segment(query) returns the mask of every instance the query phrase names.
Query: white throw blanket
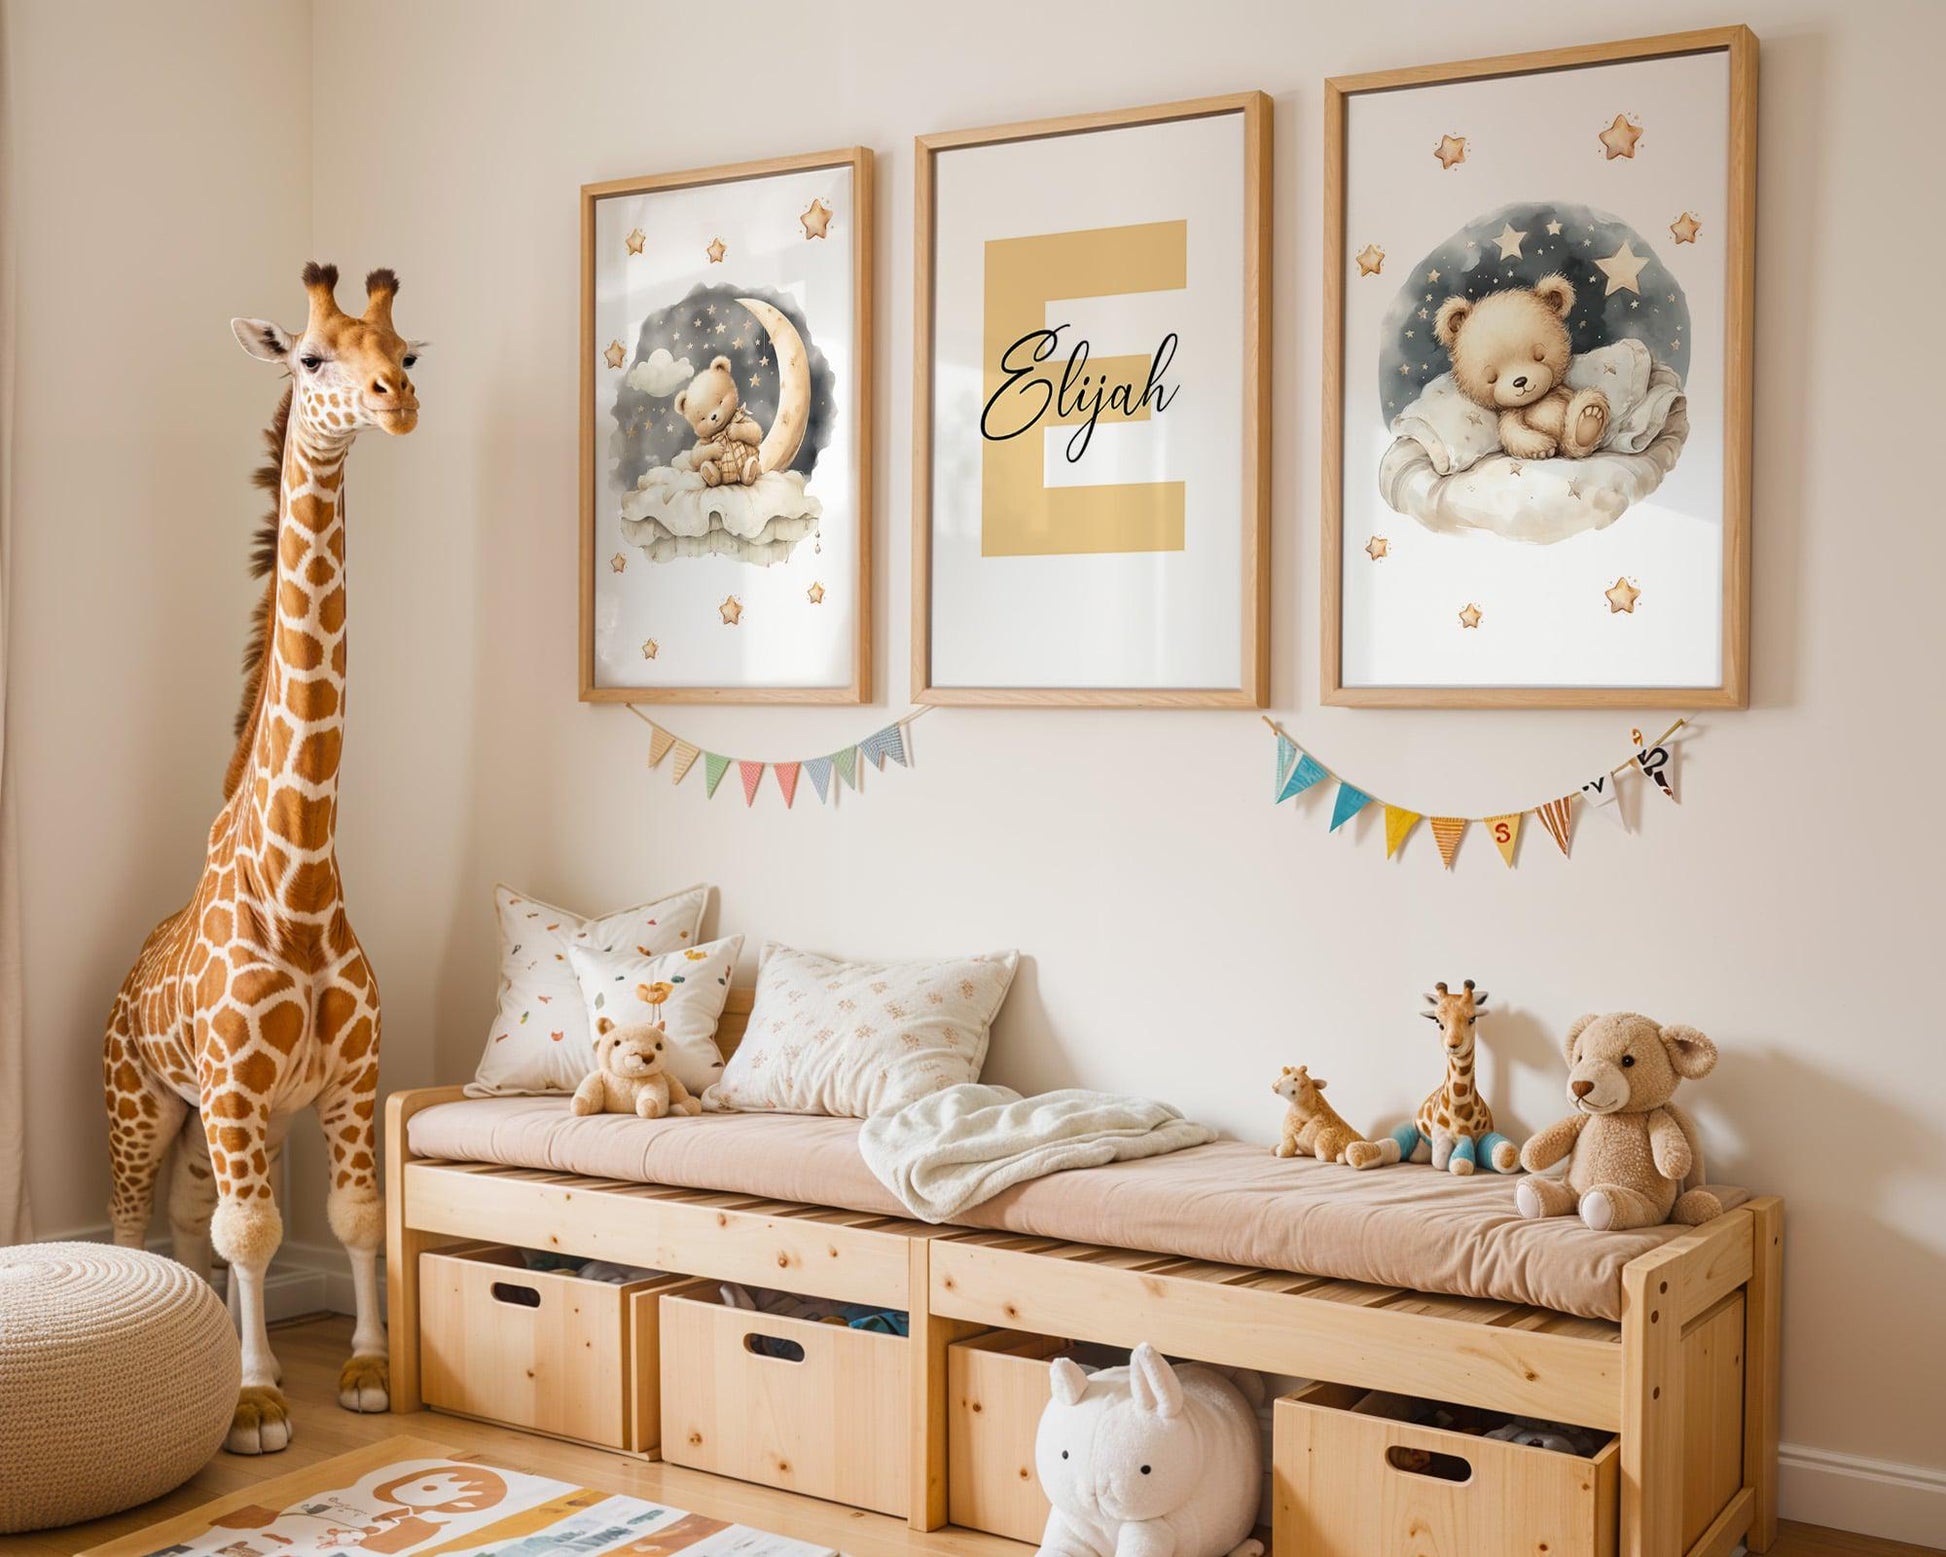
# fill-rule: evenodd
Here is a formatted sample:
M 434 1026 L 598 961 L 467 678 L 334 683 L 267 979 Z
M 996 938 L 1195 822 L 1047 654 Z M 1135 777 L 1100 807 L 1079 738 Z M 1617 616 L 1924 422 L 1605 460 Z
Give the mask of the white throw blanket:
M 1004 1087 L 971 1083 L 953 1086 L 864 1121 L 858 1143 L 867 1166 L 916 1217 L 941 1223 L 1019 1182 L 1059 1171 L 1163 1154 L 1213 1141 L 1216 1131 L 1185 1119 L 1177 1110 L 1154 1100 L 1075 1089 L 1059 1090 L 1026 1099 Z

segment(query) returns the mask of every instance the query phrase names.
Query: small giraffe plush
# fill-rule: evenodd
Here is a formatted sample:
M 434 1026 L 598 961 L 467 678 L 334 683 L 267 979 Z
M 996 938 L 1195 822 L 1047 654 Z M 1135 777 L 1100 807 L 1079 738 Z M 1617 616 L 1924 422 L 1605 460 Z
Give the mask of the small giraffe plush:
M 1279 1159 L 1308 1154 L 1322 1161 L 1344 1163 L 1358 1169 L 1374 1166 L 1385 1160 L 1381 1145 L 1366 1140 L 1346 1122 L 1322 1096 L 1326 1081 L 1310 1077 L 1307 1066 L 1284 1066 L 1271 1090 L 1289 1103 L 1279 1141 L 1272 1151 Z
M 671 1115 L 698 1116 L 702 1103 L 688 1092 L 681 1081 L 662 1067 L 667 1035 L 663 1027 L 647 1023 L 618 1028 L 610 1018 L 602 1017 L 595 1043 L 597 1066 L 578 1086 L 571 1105 L 576 1116 L 600 1113 L 632 1113 L 651 1120 Z
M 1488 994 L 1468 978 L 1459 993 L 1451 992 L 1443 981 L 1435 985 L 1435 993 L 1426 996 L 1429 1008 L 1420 1014 L 1439 1024 L 1447 1057 L 1447 1073 L 1442 1086 L 1425 1099 L 1413 1120 L 1397 1127 L 1386 1140 L 1377 1143 L 1384 1162 L 1430 1162 L 1434 1167 L 1460 1175 L 1470 1175 L 1479 1165 L 1500 1173 L 1517 1172 L 1521 1163 L 1515 1143 L 1495 1131 L 1492 1112 L 1478 1091 L 1475 1079 L 1475 1022 L 1485 1011 Z

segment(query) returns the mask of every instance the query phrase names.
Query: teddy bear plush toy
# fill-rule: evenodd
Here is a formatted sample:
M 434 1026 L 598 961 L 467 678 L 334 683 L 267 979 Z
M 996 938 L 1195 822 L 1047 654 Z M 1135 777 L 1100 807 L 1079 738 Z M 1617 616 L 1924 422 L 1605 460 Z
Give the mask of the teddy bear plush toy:
M 581 1081 L 572 1099 L 573 1114 L 632 1113 L 651 1120 L 674 1114 L 692 1116 L 701 1113 L 701 1102 L 689 1093 L 680 1080 L 662 1068 L 667 1034 L 661 1026 L 648 1023 L 618 1028 L 611 1019 L 603 1017 L 595 1043 L 597 1068 Z
M 1470 400 L 1498 414 L 1498 432 L 1504 452 L 1516 459 L 1585 458 L 1596 450 L 1607 430 L 1610 408 L 1605 394 L 1595 389 L 1571 390 L 1564 382 L 1573 351 L 1565 321 L 1576 299 L 1572 283 L 1559 275 L 1545 277 L 1533 288 L 1505 288 L 1477 300 L 1450 296 L 1434 316 L 1434 335 L 1450 353 L 1456 385 Z
M 1308 1154 L 1322 1161 L 1348 1164 L 1359 1169 L 1377 1165 L 1383 1160 L 1382 1148 L 1359 1135 L 1322 1096 L 1326 1081 L 1310 1077 L 1307 1066 L 1285 1066 L 1271 1089 L 1288 1104 L 1279 1143 L 1271 1150 L 1279 1159 Z
M 1694 1226 L 1720 1215 L 1725 1206 L 1716 1191 L 1704 1185 L 1702 1153 L 1693 1123 L 1671 1100 L 1682 1078 L 1701 1079 L 1715 1067 L 1719 1054 L 1711 1041 L 1694 1027 L 1661 1025 L 1635 1012 L 1580 1016 L 1570 1027 L 1563 1045 L 1570 1068 L 1567 1093 L 1576 1112 L 1528 1140 L 1520 1153 L 1521 1164 L 1533 1176 L 1567 1158 L 1566 1178 L 1524 1177 L 1517 1190 L 1517 1208 L 1525 1218 L 1579 1214 L 1585 1225 L 1597 1230 L 1637 1228 L 1671 1221 Z
M 764 432 L 742 404 L 728 356 L 717 356 L 675 397 L 674 408 L 690 425 L 699 440 L 692 452 L 692 465 L 708 486 L 754 484 L 762 473 L 758 452 Z

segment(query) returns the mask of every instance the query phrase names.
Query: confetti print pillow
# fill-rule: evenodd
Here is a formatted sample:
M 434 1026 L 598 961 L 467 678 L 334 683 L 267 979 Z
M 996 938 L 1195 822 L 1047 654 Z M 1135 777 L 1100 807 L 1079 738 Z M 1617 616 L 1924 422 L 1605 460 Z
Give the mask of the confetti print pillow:
M 820 1114 L 861 1118 L 899 1107 L 952 1085 L 978 1081 L 988 1046 L 989 1030 L 1014 976 L 1019 954 L 1013 951 L 935 963 L 862 963 L 841 961 L 773 944 L 764 949 L 749 1024 L 720 1081 L 705 1094 L 706 1109 Z
M 592 1041 L 579 982 L 568 959 L 571 945 L 601 951 L 630 950 L 643 957 L 659 956 L 697 945 L 711 887 L 698 885 L 654 901 L 589 920 L 501 885 L 495 888 L 501 947 L 499 1002 L 474 1080 L 466 1089 L 472 1097 L 572 1091 L 593 1066 Z
M 580 986 L 589 1032 L 600 1034 L 604 1020 L 623 1027 L 652 1021 L 663 1026 L 668 1036 L 664 1065 L 690 1092 L 699 1096 L 720 1079 L 725 1065 L 714 1040 L 744 938 L 737 936 L 653 958 L 644 958 L 632 949 L 604 952 L 581 946 L 569 947 L 569 960 Z

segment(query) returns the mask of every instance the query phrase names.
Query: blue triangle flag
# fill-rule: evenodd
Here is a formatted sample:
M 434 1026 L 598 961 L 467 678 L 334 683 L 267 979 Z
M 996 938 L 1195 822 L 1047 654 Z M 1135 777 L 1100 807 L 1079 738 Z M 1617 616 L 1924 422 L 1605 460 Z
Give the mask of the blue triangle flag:
M 832 760 L 828 757 L 805 758 L 802 768 L 810 779 L 821 803 L 827 803 L 827 795 L 832 773 Z
M 1297 749 L 1294 743 L 1280 731 L 1277 736 L 1276 766 L 1274 782 L 1274 788 L 1280 791 L 1289 773 L 1292 765 L 1296 759 Z
M 1330 830 L 1334 831 L 1358 814 L 1371 800 L 1370 795 L 1341 780 L 1335 801 Z
M 902 724 L 894 723 L 867 737 L 859 743 L 859 749 L 882 772 L 888 758 L 902 766 L 908 766 Z
M 1277 797 L 1277 803 L 1292 798 L 1329 776 L 1328 772 L 1307 753 L 1300 753 L 1296 764 L 1290 773 Z

